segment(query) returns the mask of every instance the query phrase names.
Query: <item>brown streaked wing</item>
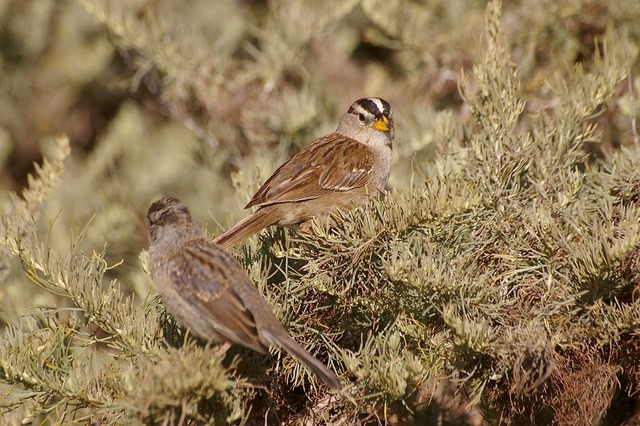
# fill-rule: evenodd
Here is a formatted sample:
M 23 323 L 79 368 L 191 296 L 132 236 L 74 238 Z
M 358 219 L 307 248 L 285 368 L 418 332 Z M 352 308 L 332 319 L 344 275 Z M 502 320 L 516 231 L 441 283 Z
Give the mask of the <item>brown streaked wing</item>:
M 184 248 L 183 261 L 174 263 L 171 273 L 171 277 L 178 287 L 178 291 L 184 295 L 204 317 L 208 319 L 219 334 L 235 342 L 263 353 L 266 349 L 259 339 L 254 317 L 233 287 L 241 280 L 250 280 L 245 272 L 230 256 L 211 246 L 204 239 L 197 244 L 192 244 Z M 253 282 L 244 283 L 253 286 Z
M 317 198 L 328 191 L 337 191 L 344 192 L 363 186 L 367 181 L 367 176 L 371 173 L 374 160 L 373 155 L 366 146 L 352 139 L 339 135 L 331 134 L 320 139 L 303 149 L 295 156 L 278 168 L 256 193 L 245 208 L 253 206 L 263 206 L 272 204 L 303 201 Z
M 340 141 L 335 144 L 337 153 L 347 153 L 347 155 L 340 155 L 338 154 L 330 156 L 331 162 L 326 163 L 319 179 L 320 186 L 324 189 L 343 192 L 364 186 L 368 180 L 368 176 L 373 170 L 374 160 L 373 155 L 369 149 L 363 144 L 362 144 L 349 139 Z

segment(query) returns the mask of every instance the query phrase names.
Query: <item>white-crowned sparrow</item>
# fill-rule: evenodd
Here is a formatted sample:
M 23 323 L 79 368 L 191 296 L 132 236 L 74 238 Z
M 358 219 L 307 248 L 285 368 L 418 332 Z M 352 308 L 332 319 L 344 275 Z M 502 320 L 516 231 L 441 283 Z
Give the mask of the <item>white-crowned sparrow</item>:
M 390 175 L 394 130 L 391 107 L 387 101 L 376 97 L 360 99 L 353 103 L 341 120 L 335 132 L 317 139 L 277 169 L 255 194 L 245 208 L 256 206 L 257 210 L 218 237 L 214 241 L 223 247 L 228 248 L 243 241 L 253 234 L 271 225 L 302 225 L 318 214 L 328 213 L 352 205 L 363 204 L 371 197 L 384 193 Z
M 167 197 L 153 203 L 149 208 L 147 216 L 149 228 L 151 274 L 167 310 L 179 324 L 189 328 L 192 333 L 204 339 L 225 342 L 232 341 L 265 354 L 270 343 L 280 347 L 304 364 L 315 374 L 333 389 L 340 389 L 340 383 L 336 375 L 293 340 L 275 316 L 267 302 L 263 299 L 242 266 L 229 254 L 206 238 L 204 232 L 192 219 L 187 207 L 176 198 Z

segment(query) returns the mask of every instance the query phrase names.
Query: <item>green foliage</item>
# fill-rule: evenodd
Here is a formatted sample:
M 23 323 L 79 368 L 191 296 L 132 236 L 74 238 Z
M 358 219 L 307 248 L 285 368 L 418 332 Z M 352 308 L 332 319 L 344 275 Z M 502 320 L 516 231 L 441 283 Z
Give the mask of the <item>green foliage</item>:
M 637 1 L 528 1 L 484 4 L 473 0 L 418 2 L 346 1 L 328 8 L 323 1 L 251 3 L 194 1 L 179 7 L 172 2 L 43 1 L 27 3 L 9 2 L 0 7 L 5 37 L 0 88 L 0 157 L 8 187 L 0 227 L 0 314 L 4 327 L 0 343 L 0 408 L 3 422 L 141 424 L 340 424 L 413 424 L 458 423 L 564 424 L 619 423 L 638 414 L 632 398 L 640 389 L 640 302 L 640 157 L 632 123 L 638 110 L 638 51 L 640 8 Z M 391 187 L 386 198 L 361 208 L 314 220 L 310 235 L 272 228 L 234 252 L 293 337 L 340 374 L 347 387 L 342 394 L 328 394 L 299 363 L 277 351 L 266 357 L 238 347 L 221 358 L 216 346 L 197 341 L 174 326 L 146 273 L 146 208 L 161 195 L 179 196 L 212 235 L 242 217 L 244 203 L 280 162 L 316 136 L 332 131 L 344 109 L 357 97 L 379 95 L 392 102 L 397 129 Z M 28 179 L 24 171 L 38 151 L 46 157 Z M 52 144 L 49 137 L 61 133 L 71 134 Z

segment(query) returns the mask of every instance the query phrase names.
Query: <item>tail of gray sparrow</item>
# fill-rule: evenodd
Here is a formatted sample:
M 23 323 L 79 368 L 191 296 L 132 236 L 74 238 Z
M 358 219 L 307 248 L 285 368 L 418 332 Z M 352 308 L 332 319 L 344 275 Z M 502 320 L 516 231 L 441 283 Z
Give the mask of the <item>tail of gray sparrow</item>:
M 256 206 L 255 212 L 213 240 L 222 247 L 228 248 L 245 240 L 250 236 L 271 225 L 287 226 L 304 224 L 316 215 L 328 213 L 352 205 L 364 204 L 371 196 L 384 193 L 390 175 L 394 129 L 391 106 L 382 98 L 364 98 L 356 101 L 342 118 L 335 132 L 317 139 L 279 167 L 257 192 L 245 208 Z
M 192 333 L 204 339 L 225 342 L 231 341 L 264 353 L 268 350 L 269 345 L 276 345 L 304 364 L 318 377 L 333 389 L 339 389 L 341 385 L 335 374 L 292 339 L 275 316 L 267 302 L 263 299 L 242 266 L 229 254 L 208 240 L 201 229 L 192 219 L 187 207 L 176 198 L 167 197 L 153 203 L 150 207 L 147 216 L 149 227 L 151 275 L 168 311 L 179 324 L 190 329 Z

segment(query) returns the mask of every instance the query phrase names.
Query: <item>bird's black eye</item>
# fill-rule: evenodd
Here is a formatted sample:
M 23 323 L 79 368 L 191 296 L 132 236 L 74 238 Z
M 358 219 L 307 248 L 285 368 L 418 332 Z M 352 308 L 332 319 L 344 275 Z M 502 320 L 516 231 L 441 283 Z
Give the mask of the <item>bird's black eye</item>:
M 365 114 L 359 113 L 358 116 L 359 121 L 363 124 L 365 123 L 366 119 L 364 115 Z

